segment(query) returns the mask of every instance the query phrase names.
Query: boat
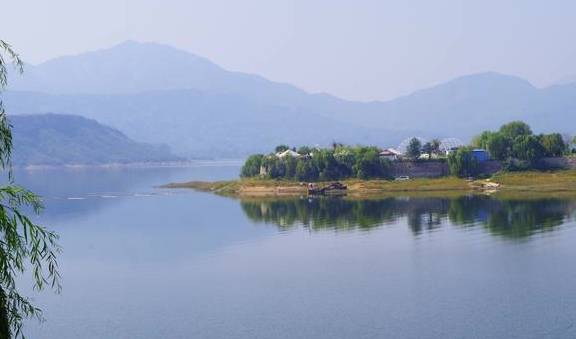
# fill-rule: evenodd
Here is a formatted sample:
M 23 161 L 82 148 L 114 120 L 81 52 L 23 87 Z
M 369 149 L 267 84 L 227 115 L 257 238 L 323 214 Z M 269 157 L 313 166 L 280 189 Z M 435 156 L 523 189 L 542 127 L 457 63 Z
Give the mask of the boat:
M 343 195 L 347 193 L 347 186 L 339 182 L 334 182 L 322 187 L 318 186 L 317 184 L 311 183 L 308 184 L 308 195 Z

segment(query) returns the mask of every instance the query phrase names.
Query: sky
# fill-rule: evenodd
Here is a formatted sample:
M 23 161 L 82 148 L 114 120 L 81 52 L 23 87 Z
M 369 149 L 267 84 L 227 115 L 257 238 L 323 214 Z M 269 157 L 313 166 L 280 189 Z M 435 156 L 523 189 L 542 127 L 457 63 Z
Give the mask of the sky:
M 520 76 L 540 87 L 576 78 L 576 0 L 434 0 L 400 0 L 396 1 L 376 0 L 193 0 L 0 0 L 0 9 L 3 13 L 0 38 L 10 42 L 29 63 L 36 64 L 55 57 L 106 48 L 126 40 L 150 41 L 168 44 L 207 58 L 226 69 L 259 74 L 271 80 L 290 83 L 310 92 L 322 92 L 353 100 L 386 100 L 463 75 L 479 72 L 492 71 Z

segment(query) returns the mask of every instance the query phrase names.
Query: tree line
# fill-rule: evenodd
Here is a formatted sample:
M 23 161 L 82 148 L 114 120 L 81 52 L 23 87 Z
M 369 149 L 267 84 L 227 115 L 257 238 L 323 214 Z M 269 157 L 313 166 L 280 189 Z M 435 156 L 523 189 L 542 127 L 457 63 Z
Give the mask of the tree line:
M 276 146 L 275 152 L 267 155 L 261 154 L 252 155 L 246 161 L 241 170 L 241 177 L 253 177 L 260 176 L 271 179 L 281 179 L 307 181 L 320 181 L 337 180 L 349 178 L 358 178 L 362 179 L 379 178 L 383 179 L 391 178 L 391 161 L 380 157 L 380 150 L 376 147 L 347 146 L 335 143 L 332 148 L 318 148 L 302 147 L 298 149 L 292 149 L 298 156 L 291 156 L 279 157 L 275 154 L 291 149 L 287 145 Z
M 424 143 L 415 137 L 410 140 L 402 157 L 414 161 L 430 161 L 433 157 L 447 161 L 450 174 L 461 177 L 474 177 L 481 174 L 481 164 L 474 154 L 474 149 L 482 149 L 488 152 L 490 158 L 501 162 L 504 170 L 511 171 L 538 169 L 545 169 L 542 159 L 546 157 L 556 157 L 566 155 L 572 151 L 571 144 L 576 144 L 576 140 L 570 140 L 558 133 L 535 135 L 529 125 L 521 121 L 514 121 L 503 125 L 496 131 L 485 131 L 474 138 L 469 146 L 460 147 L 446 155 L 440 150 L 441 142 L 437 139 Z M 331 148 L 313 148 L 304 146 L 297 149 L 284 145 L 277 146 L 274 153 L 252 155 L 246 161 L 241 171 L 241 177 L 262 177 L 266 178 L 308 181 L 325 181 L 352 178 L 367 179 L 376 178 L 387 179 L 392 178 L 392 162 L 380 156 L 380 150 L 373 146 L 350 146 L 334 143 Z M 288 150 L 296 152 L 297 156 L 278 157 L 277 154 Z M 428 156 L 422 158 L 422 153 Z

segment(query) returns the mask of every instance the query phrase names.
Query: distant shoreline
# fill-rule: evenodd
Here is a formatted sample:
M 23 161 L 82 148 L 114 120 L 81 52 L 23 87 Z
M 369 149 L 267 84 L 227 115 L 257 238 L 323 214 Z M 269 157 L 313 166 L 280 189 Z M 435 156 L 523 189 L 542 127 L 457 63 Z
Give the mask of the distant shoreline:
M 51 165 L 14 165 L 13 168 L 21 170 L 28 170 L 32 171 L 35 170 L 58 169 L 104 169 L 127 168 L 177 168 L 211 166 L 241 166 L 243 161 L 240 159 L 222 159 L 220 160 L 195 160 L 179 161 L 157 162 L 145 162 L 123 163 L 86 164 L 73 164 Z
M 361 180 L 355 179 L 341 181 L 348 186 L 347 195 L 354 197 L 364 197 L 388 195 L 425 194 L 429 195 L 466 194 L 529 195 L 545 195 L 549 196 L 562 195 L 576 195 L 576 169 L 550 172 L 521 172 L 501 173 L 486 179 L 469 181 L 464 179 L 453 177 L 431 178 L 422 178 L 403 181 L 377 180 Z M 203 181 L 196 181 L 166 184 L 161 188 L 189 189 L 234 197 L 259 197 L 304 196 L 308 195 L 307 186 L 303 183 L 293 181 L 258 179 L 240 179 L 236 180 L 207 182 Z

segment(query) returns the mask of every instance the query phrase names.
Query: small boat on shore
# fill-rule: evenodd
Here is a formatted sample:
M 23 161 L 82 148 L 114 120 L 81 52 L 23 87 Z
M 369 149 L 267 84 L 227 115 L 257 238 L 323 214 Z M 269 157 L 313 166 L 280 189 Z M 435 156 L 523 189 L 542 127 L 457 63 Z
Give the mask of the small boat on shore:
M 317 184 L 311 183 L 308 184 L 308 195 L 343 195 L 347 193 L 347 186 L 339 182 L 335 182 L 322 187 L 318 186 Z

